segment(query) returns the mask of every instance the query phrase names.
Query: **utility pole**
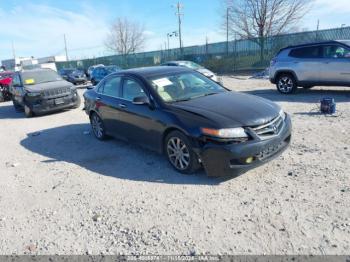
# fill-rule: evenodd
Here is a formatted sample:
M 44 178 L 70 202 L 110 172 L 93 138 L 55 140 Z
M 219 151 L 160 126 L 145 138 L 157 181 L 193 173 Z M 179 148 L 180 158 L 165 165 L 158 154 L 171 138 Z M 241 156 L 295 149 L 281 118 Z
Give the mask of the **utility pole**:
M 67 44 L 66 40 L 66 36 L 64 33 L 64 42 L 65 48 L 66 60 L 69 61 L 68 56 Z
M 16 60 L 16 56 L 14 44 L 14 41 L 12 41 L 12 51 L 14 60 Z
M 229 51 L 229 13 L 230 7 L 227 7 L 226 14 L 226 53 L 228 57 Z
M 316 35 L 316 42 L 318 39 L 318 34 L 320 22 L 318 18 L 317 22 L 317 26 Z
M 208 54 L 208 36 L 206 36 L 205 50 L 206 57 Z
M 177 14 L 178 18 L 179 36 L 179 42 L 180 52 L 182 56 L 183 51 L 182 40 L 182 36 L 181 27 L 182 23 L 181 16 L 183 16 L 183 13 L 181 13 L 182 8 L 183 10 L 183 6 L 179 1 L 176 6 L 177 10 L 176 16 Z

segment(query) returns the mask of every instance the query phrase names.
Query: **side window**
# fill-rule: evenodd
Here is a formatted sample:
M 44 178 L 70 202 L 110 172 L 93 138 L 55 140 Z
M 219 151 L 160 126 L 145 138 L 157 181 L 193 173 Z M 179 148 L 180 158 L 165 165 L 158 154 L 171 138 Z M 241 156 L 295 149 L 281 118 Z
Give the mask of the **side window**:
M 21 82 L 20 77 L 18 73 L 14 74 L 12 81 L 13 86 L 17 87 L 20 86 L 21 86 Z
M 323 51 L 323 57 L 326 58 L 350 58 L 350 51 L 347 49 L 346 49 L 343 47 L 335 45 L 330 45 L 328 46 L 324 46 Z
M 123 89 L 122 98 L 127 99 L 125 100 L 134 101 L 132 100 L 136 97 L 146 96 L 146 95 L 142 87 L 137 81 L 130 79 L 124 79 L 123 84 Z
M 119 93 L 120 87 L 121 77 L 114 77 L 107 79 L 103 84 L 103 88 L 99 88 L 99 91 L 105 95 L 106 95 L 114 97 L 119 97 Z M 100 90 L 100 89 L 104 89 L 102 90 Z
M 313 46 L 309 47 L 297 48 L 290 51 L 289 56 L 297 58 L 319 58 L 321 57 L 320 52 L 320 47 L 316 46 Z

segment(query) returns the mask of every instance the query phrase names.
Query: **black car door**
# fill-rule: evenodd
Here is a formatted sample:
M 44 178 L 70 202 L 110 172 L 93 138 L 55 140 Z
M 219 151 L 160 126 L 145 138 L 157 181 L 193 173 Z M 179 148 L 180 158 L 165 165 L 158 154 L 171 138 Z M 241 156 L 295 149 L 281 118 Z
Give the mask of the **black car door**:
M 161 113 L 157 107 L 150 106 L 149 104 L 135 104 L 132 102 L 135 97 L 147 97 L 150 101 L 150 97 L 144 85 L 139 80 L 129 77 L 123 77 L 122 92 L 121 96 L 123 100 L 121 107 L 120 120 L 122 122 L 121 129 L 123 136 L 128 138 L 129 140 L 137 143 L 145 147 L 157 150 L 160 148 L 162 129 L 163 131 L 164 126 L 160 120 L 161 116 Z
M 98 91 L 98 95 L 96 99 L 96 106 L 98 109 L 99 113 L 102 118 L 103 122 L 108 133 L 118 137 L 122 137 L 120 127 L 120 108 L 122 101 L 120 97 L 121 93 L 121 76 L 110 76 L 103 81 L 100 85 Z

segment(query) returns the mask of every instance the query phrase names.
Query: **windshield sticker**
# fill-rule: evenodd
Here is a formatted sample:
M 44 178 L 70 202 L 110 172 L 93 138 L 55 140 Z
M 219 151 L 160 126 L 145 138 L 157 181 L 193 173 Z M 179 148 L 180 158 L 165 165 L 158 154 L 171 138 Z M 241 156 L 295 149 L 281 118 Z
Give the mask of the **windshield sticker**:
M 35 80 L 33 79 L 26 79 L 25 82 L 25 84 L 35 84 Z
M 164 87 L 169 85 L 173 85 L 173 83 L 167 78 L 160 78 L 162 79 L 158 79 L 151 81 L 159 87 Z

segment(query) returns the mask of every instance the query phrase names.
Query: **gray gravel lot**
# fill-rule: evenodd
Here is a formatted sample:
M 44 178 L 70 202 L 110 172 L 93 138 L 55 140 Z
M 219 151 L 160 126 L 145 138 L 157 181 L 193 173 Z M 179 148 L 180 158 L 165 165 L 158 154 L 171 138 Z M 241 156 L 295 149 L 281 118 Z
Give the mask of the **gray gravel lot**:
M 197 254 L 348 254 L 350 249 L 350 88 L 316 88 L 309 90 L 302 90 L 296 95 L 288 96 L 280 95 L 267 80 L 253 80 L 225 76 L 224 81 L 226 87 L 271 99 L 281 105 L 293 118 L 293 139 L 291 147 L 281 156 L 272 162 L 238 177 L 221 179 L 206 177 L 203 171 L 191 176 L 180 175 L 171 168 L 163 156 L 117 140 L 99 141 L 91 135 L 87 116 L 81 109 L 77 109 L 28 119 L 21 113 L 16 113 L 11 103 L 0 103 L 0 254 Z M 319 100 L 326 96 L 334 97 L 337 103 L 338 114 L 332 117 L 318 114 L 315 109 Z

